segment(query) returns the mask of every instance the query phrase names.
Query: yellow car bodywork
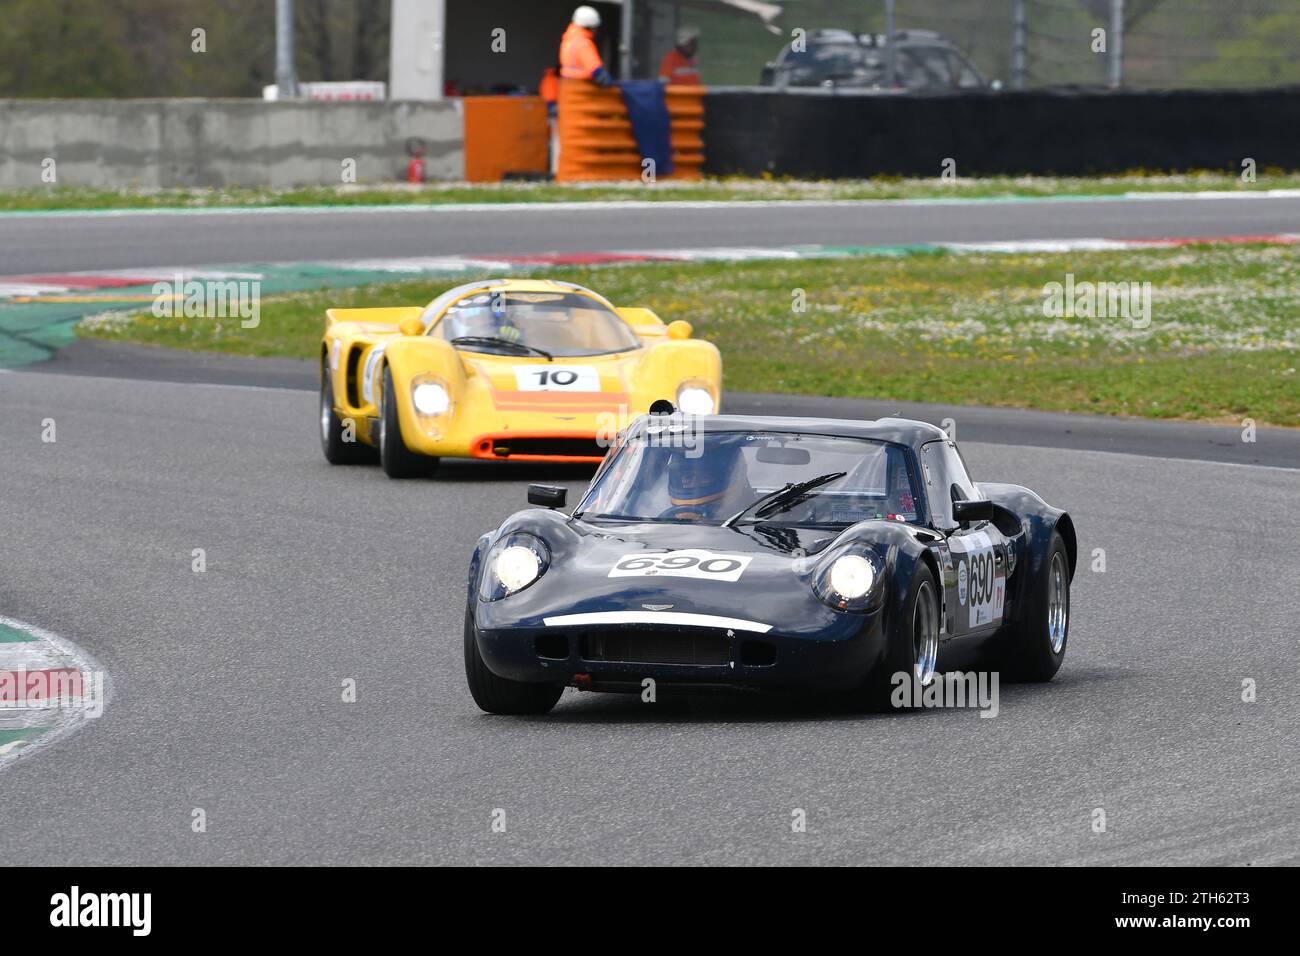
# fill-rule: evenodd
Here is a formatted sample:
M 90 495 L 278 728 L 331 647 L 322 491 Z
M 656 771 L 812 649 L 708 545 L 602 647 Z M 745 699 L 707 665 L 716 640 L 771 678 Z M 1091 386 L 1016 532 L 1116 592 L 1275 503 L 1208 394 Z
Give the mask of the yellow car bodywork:
M 346 425 L 360 446 L 382 446 L 385 381 L 390 378 L 403 449 L 421 456 L 534 461 L 599 461 L 616 434 L 660 398 L 676 403 L 679 388 L 705 388 L 711 395 L 715 413 L 721 404 L 722 360 L 714 344 L 691 337 L 691 326 L 680 321 L 666 325 L 648 308 L 617 308 L 593 291 L 569 283 L 546 280 L 497 280 L 462 285 L 440 296 L 427 306 L 328 310 L 320 352 L 322 383 L 322 426 L 327 456 L 331 412 L 334 426 Z M 486 292 L 583 295 L 611 309 L 635 334 L 638 347 L 610 354 L 556 357 L 466 350 L 439 336 L 438 324 L 452 305 Z M 429 381 L 443 386 L 450 400 L 446 413 L 431 416 L 417 411 L 412 390 Z M 571 369 L 558 378 L 581 378 L 580 390 L 545 385 L 555 368 Z

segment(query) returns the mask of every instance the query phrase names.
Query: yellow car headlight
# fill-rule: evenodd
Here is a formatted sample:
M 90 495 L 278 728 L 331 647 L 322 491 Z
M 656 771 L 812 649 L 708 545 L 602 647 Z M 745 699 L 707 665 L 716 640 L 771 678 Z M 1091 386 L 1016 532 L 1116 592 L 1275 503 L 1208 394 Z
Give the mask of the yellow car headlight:
M 437 382 L 426 381 L 416 383 L 412 390 L 412 401 L 417 412 L 422 415 L 436 417 L 446 414 L 449 410 L 451 404 L 450 397 L 444 385 Z
M 682 412 L 689 415 L 708 415 L 713 414 L 716 408 L 716 403 L 710 390 L 700 385 L 686 384 L 679 388 L 677 395 L 677 408 Z

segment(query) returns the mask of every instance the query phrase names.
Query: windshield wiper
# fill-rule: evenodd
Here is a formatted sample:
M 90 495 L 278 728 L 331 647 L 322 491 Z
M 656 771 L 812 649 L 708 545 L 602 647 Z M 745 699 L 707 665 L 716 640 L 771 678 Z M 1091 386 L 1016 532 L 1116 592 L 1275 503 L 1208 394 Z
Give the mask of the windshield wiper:
M 798 503 L 806 493 L 816 488 L 845 476 L 846 472 L 841 471 L 826 474 L 797 483 L 788 483 L 784 487 L 764 495 L 723 522 L 722 527 L 732 527 L 741 518 L 752 511 L 760 518 L 786 510 Z
M 459 336 L 450 340 L 453 345 L 484 345 L 511 348 L 544 356 L 548 361 L 553 361 L 553 355 L 549 352 L 524 343 L 503 338 L 488 336 Z

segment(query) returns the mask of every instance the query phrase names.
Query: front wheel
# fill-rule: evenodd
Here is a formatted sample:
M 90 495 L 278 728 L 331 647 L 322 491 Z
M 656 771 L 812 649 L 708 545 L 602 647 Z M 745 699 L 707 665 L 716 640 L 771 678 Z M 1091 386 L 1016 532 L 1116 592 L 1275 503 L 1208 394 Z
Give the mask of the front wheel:
M 507 715 L 540 715 L 550 712 L 565 688 L 558 685 L 527 683 L 509 680 L 498 676 L 491 671 L 483 660 L 478 647 L 472 612 L 467 606 L 464 627 L 464 649 L 466 677 L 472 697 L 479 708 L 488 713 Z
M 919 705 L 917 690 L 929 685 L 935 679 L 941 620 L 941 608 L 938 589 L 933 574 L 927 564 L 918 562 L 913 572 L 912 581 L 901 613 L 893 622 L 886 636 L 887 644 L 886 652 L 857 693 L 858 703 L 865 709 L 879 711 L 914 708 Z M 912 685 L 899 699 L 910 704 L 895 701 L 896 692 L 901 692 L 904 679 Z
M 392 377 L 386 368 L 382 373 L 381 401 L 378 442 L 380 462 L 387 477 L 395 479 L 405 479 L 432 476 L 438 465 L 440 459 L 413 452 L 406 446 L 402 433 L 399 414 Z

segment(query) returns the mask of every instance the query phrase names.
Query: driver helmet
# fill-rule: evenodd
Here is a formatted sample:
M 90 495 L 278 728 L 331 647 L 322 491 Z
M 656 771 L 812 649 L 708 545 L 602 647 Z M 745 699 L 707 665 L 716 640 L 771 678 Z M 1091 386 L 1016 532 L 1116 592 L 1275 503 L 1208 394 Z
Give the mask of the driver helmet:
M 674 450 L 668 462 L 668 490 L 671 503 L 677 507 L 714 504 L 722 499 L 733 482 L 733 474 L 738 462 L 740 451 L 738 447 L 714 446 L 703 453 L 692 456 L 685 450 Z
M 519 341 L 522 336 L 522 332 L 518 325 L 510 318 L 507 312 L 506 293 L 497 291 L 490 296 L 490 308 L 494 326 L 494 334 L 498 337 L 510 341 Z

